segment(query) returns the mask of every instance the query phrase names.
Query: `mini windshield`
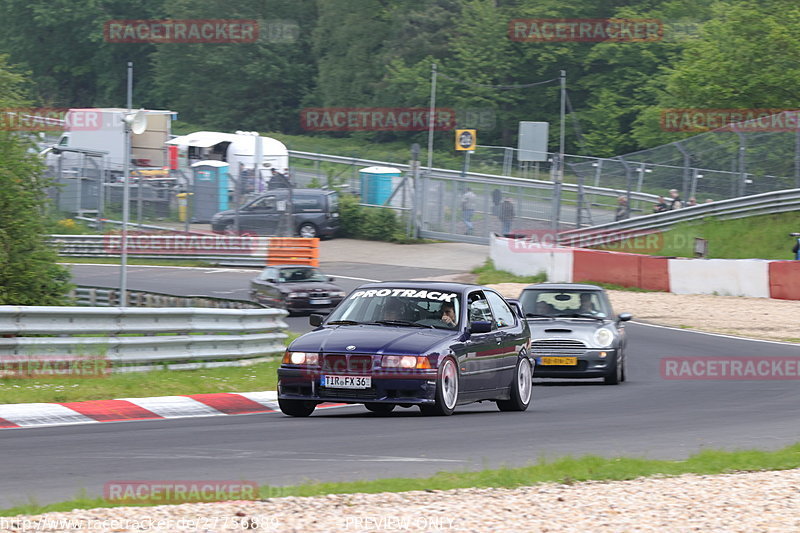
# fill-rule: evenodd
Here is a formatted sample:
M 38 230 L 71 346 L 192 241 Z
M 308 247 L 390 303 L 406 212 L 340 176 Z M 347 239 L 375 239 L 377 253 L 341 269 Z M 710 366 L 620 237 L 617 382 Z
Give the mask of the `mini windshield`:
M 327 323 L 351 324 L 356 323 L 368 323 L 395 326 L 423 327 L 447 329 L 455 329 L 461 318 L 461 307 L 457 293 L 423 289 L 389 288 L 361 289 L 355 291 L 329 316 Z
M 592 317 L 605 318 L 611 315 L 610 307 L 603 293 L 599 291 L 561 290 L 546 289 L 542 290 L 524 290 L 521 296 L 520 301 L 527 317 L 553 317 L 588 318 Z
M 290 268 L 279 268 L 279 282 L 325 282 L 329 280 L 324 274 L 315 268 L 307 267 L 294 267 Z

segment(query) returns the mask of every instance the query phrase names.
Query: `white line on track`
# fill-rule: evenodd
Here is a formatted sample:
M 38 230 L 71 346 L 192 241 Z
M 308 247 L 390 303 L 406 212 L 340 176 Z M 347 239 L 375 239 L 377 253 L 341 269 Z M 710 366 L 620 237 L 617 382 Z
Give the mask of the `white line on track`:
M 697 330 L 680 328 L 646 323 L 643 322 L 633 321 L 633 323 L 640 325 L 651 327 L 698 334 L 706 335 L 753 342 L 778 344 L 791 346 L 800 347 L 800 344 L 788 342 L 780 341 L 757 339 L 747 337 L 731 335 L 701 331 Z
M 261 272 L 261 269 L 246 269 L 236 268 L 226 269 L 222 268 L 200 267 L 170 266 L 152 265 L 128 265 L 128 269 L 139 268 L 184 269 L 202 271 L 209 274 L 218 273 L 253 272 Z M 380 282 L 381 280 L 340 275 L 326 271 L 327 276 L 358 281 L 373 282 Z M 59 263 L 63 265 L 69 265 L 101 267 L 113 267 L 118 269 L 121 265 L 110 264 L 74 263 Z

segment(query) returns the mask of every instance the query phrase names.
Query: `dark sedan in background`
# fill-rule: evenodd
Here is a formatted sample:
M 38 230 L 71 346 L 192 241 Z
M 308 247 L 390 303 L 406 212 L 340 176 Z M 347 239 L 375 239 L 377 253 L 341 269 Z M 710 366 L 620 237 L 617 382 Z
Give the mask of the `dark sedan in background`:
M 282 265 L 266 267 L 258 276 L 251 280 L 250 287 L 250 296 L 253 301 L 272 307 L 285 309 L 292 313 L 298 313 L 321 310 L 327 310 L 339 304 L 346 294 L 342 288 L 332 283 L 333 278 L 326 276 L 316 268 L 304 265 Z
M 625 381 L 626 347 L 625 322 L 633 318 L 629 312 L 615 316 L 606 292 L 602 287 L 589 284 L 565 283 L 541 283 L 525 287 L 519 298 L 531 331 L 531 352 L 537 363 L 535 377 L 558 378 L 603 378 L 606 384 L 616 384 Z
M 387 415 L 397 406 L 405 407 L 418 406 L 423 414 L 450 415 L 459 404 L 488 400 L 495 402 L 501 411 L 525 411 L 531 399 L 533 365 L 528 353 L 529 329 L 520 309 L 510 304 L 496 292 L 483 286 L 440 282 L 383 282 L 363 285 L 353 292 L 325 319 L 321 315 L 311 314 L 310 323 L 318 328 L 298 338 L 289 345 L 278 373 L 278 399 L 281 410 L 290 416 L 309 416 L 320 402 L 363 403 L 369 411 Z

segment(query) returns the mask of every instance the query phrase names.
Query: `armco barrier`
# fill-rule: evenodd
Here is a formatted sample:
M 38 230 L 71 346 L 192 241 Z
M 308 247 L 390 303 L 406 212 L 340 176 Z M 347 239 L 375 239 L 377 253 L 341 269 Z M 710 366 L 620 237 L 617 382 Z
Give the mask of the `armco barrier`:
M 770 298 L 793 300 L 800 300 L 800 261 L 772 261 L 769 265 L 769 282 Z
M 313 238 L 270 237 L 266 260 L 266 265 L 291 264 L 298 264 L 319 267 L 319 238 Z
M 110 364 L 113 371 L 147 370 L 156 365 L 167 365 L 171 368 L 191 368 L 201 366 L 240 366 L 244 360 L 252 361 L 283 352 L 287 326 L 284 320 L 287 311 L 276 309 L 140 308 L 29 306 L 0 306 L 0 367 L 22 361 L 74 362 L 86 358 L 102 360 Z

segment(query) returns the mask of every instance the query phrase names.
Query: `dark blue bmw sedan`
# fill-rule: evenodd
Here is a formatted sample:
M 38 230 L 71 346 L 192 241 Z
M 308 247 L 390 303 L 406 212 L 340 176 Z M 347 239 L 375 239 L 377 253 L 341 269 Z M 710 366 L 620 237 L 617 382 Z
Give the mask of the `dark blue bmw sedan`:
M 525 411 L 530 403 L 534 362 L 529 353 L 530 331 L 519 305 L 507 301 L 495 291 L 479 285 L 437 282 L 384 282 L 363 285 L 348 295 L 329 316 L 311 315 L 310 323 L 318 328 L 291 342 L 278 371 L 278 398 L 281 411 L 290 416 L 309 416 L 320 402 L 362 404 L 375 413 L 388 414 L 397 406 L 405 407 L 418 406 L 424 415 L 451 415 L 457 405 L 486 400 L 495 401 L 500 411 Z

